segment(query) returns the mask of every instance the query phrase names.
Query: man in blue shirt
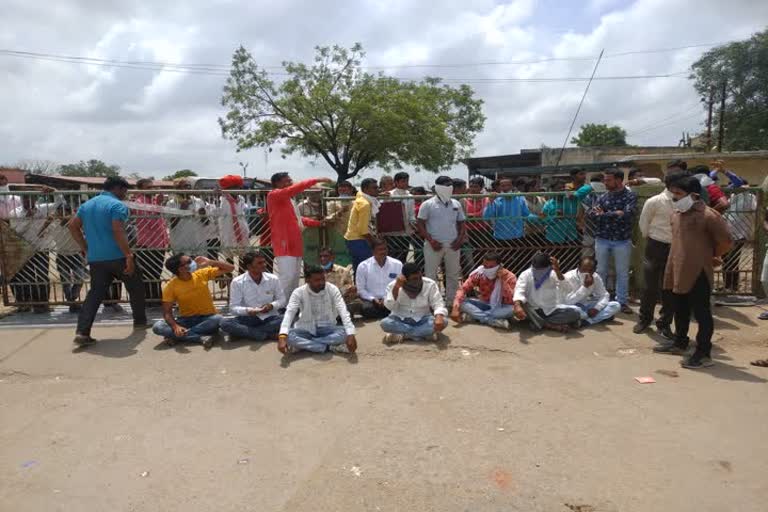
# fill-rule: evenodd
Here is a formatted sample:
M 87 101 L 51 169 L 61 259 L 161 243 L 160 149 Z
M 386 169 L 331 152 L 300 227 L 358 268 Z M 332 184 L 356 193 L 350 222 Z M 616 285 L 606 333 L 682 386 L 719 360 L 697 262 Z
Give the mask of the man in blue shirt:
M 607 282 L 609 266 L 612 260 L 616 275 L 616 300 L 621 304 L 621 313 L 632 314 L 633 310 L 628 306 L 629 296 L 629 270 L 632 248 L 632 232 L 637 203 L 637 195 L 624 186 L 624 172 L 618 169 L 605 169 L 604 174 L 604 183 L 607 191 L 596 199 L 592 208 L 588 211 L 588 215 L 594 226 L 595 248 L 598 263 L 597 270 L 603 282 Z
M 86 257 L 89 265 L 91 286 L 79 315 L 74 343 L 82 347 L 96 342 L 89 334 L 97 312 L 107 294 L 113 279 L 119 279 L 123 281 L 129 294 L 135 328 L 148 328 L 145 309 L 145 292 L 140 269 L 135 268 L 134 257 L 130 248 L 125 226 L 129 213 L 128 207 L 122 203 L 127 194 L 128 182 L 118 177 L 108 177 L 103 186 L 103 192 L 89 200 L 80 207 L 69 225 L 70 232 Z
M 515 252 L 505 251 L 505 262 L 516 276 L 529 266 L 531 257 L 534 253 L 524 239 L 525 233 L 524 221 L 537 218 L 531 214 L 524 196 L 500 197 L 492 201 L 485 209 L 483 213 L 484 219 L 493 219 L 493 236 L 503 246 L 516 249 Z M 509 178 L 502 178 L 499 183 L 500 193 L 507 194 L 514 192 L 513 181 Z M 509 260 L 514 257 L 514 261 Z

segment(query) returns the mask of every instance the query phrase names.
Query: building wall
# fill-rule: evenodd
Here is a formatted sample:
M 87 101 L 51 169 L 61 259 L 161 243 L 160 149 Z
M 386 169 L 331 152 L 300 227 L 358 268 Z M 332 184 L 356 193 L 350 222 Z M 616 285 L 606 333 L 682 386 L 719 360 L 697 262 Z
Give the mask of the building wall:
M 0 173 L 8 178 L 9 183 L 13 183 L 20 184 L 25 183 L 25 177 L 26 171 L 20 169 L 10 168 L 0 168 Z

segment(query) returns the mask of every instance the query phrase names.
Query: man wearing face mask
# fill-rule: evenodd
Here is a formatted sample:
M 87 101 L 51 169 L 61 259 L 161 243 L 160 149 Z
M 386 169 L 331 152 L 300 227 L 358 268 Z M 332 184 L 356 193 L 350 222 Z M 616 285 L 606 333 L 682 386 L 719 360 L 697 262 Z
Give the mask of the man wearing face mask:
M 326 282 L 325 271 L 318 265 L 305 265 L 305 284 L 294 290 L 290 297 L 279 333 L 278 350 L 286 355 L 304 350 L 317 353 L 322 353 L 328 351 L 340 353 L 354 353 L 357 347 L 355 329 L 341 293 L 337 287 Z M 338 316 L 342 320 L 342 326 L 336 326 Z
M 594 223 L 595 231 L 595 248 L 598 264 L 597 272 L 606 283 L 611 260 L 616 274 L 616 299 L 621 305 L 621 313 L 632 314 L 633 310 L 629 306 L 629 268 L 632 250 L 632 237 L 633 223 L 637 202 L 637 195 L 624 186 L 624 175 L 622 171 L 614 168 L 604 170 L 604 181 L 607 192 L 597 198 L 594 206 L 588 213 L 589 219 Z
M 605 288 L 604 284 L 599 275 L 595 273 L 595 260 L 591 257 L 583 257 L 580 261 L 578 268 L 565 273 L 565 283 L 567 287 L 567 293 L 564 304 L 576 306 L 582 311 L 582 325 L 593 325 L 605 321 L 611 320 L 620 311 L 620 303 L 610 300 L 610 295 Z
M 465 238 L 465 215 L 461 205 L 457 200 L 452 199 L 453 185 L 452 179 L 447 176 L 439 176 L 435 182 L 435 196 L 422 203 L 419 209 L 417 217 L 417 227 L 420 235 L 424 240 L 424 255 L 426 275 L 433 280 L 437 280 L 437 271 L 442 261 L 445 265 L 446 293 L 446 301 L 452 304 L 461 278 L 460 250 Z
M 521 274 L 517 281 L 514 294 L 514 314 L 517 321 L 530 320 L 531 327 L 535 330 L 548 329 L 563 333 L 567 332 L 571 326 L 579 325 L 581 318 L 581 310 L 577 307 L 563 304 L 568 286 L 564 282 L 565 278 L 560 269 L 558 260 L 545 253 L 537 253 L 532 260 L 532 266 Z
M 456 295 L 453 305 L 451 317 L 456 322 L 463 323 L 472 320 L 494 327 L 504 329 L 509 328 L 509 321 L 514 317 L 514 293 L 517 279 L 515 274 L 501 266 L 501 258 L 498 253 L 492 252 L 484 256 L 482 265 L 473 271 L 463 283 Z M 466 298 L 474 290 L 476 298 Z
M 384 339 L 384 343 L 391 344 L 399 343 L 406 339 L 420 341 L 426 339 L 437 340 L 438 335 L 446 326 L 446 320 L 447 310 L 443 302 L 437 283 L 432 279 L 424 278 L 420 268 L 416 263 L 406 263 L 402 268 L 402 274 L 387 286 L 385 305 L 391 312 L 389 316 L 381 321 L 382 330 L 387 334 Z
M 676 211 L 671 218 L 672 237 L 669 257 L 664 275 L 664 289 L 672 291 L 675 308 L 675 342 L 655 347 L 654 352 L 684 355 L 689 345 L 688 331 L 692 309 L 698 325 L 695 350 L 691 356 L 683 360 L 682 367 L 696 369 L 712 366 L 711 353 L 714 326 L 710 301 L 713 284 L 714 266 L 721 263 L 720 258 L 732 248 L 732 239 L 726 222 L 716 211 L 707 207 L 700 199 L 702 186 L 695 177 L 684 177 L 671 184 L 670 191 L 674 198 L 673 206 Z
M 208 259 L 201 256 L 194 258 L 183 253 L 179 253 L 166 260 L 165 266 L 174 276 L 162 290 L 162 299 L 163 319 L 156 322 L 153 327 L 153 332 L 164 338 L 163 342 L 167 346 L 172 346 L 178 342 L 202 343 L 206 350 L 211 348 L 213 344 L 212 334 L 217 333 L 222 319 L 214 306 L 209 287 L 208 282 L 234 270 L 233 264 Z M 178 304 L 179 316 L 174 319 L 173 312 L 174 304 Z
M 673 318 L 673 307 L 671 292 L 662 290 L 662 285 L 672 237 L 671 220 L 673 213 L 673 196 L 669 189 L 672 184 L 686 175 L 680 173 L 670 173 L 665 177 L 666 190 L 648 199 L 643 206 L 639 221 L 639 228 L 642 234 L 646 239 L 646 245 L 644 257 L 644 280 L 645 288 L 642 295 L 640 310 L 640 319 L 633 329 L 634 333 L 639 334 L 646 330 L 653 322 L 655 306 L 661 294 L 662 305 L 656 326 L 663 337 L 671 340 L 673 336 L 670 326 Z

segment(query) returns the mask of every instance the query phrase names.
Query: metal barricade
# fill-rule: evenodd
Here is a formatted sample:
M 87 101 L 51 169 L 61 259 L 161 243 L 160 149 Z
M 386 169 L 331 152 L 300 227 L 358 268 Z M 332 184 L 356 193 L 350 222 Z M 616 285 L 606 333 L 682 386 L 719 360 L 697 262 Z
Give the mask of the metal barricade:
M 238 258 L 248 251 L 258 249 L 266 255 L 269 271 L 273 270 L 273 258 L 265 191 L 153 190 L 129 192 L 126 203 L 130 210 L 126 230 L 137 265 L 143 275 L 148 303 L 160 302 L 163 283 L 172 277 L 163 264 L 171 254 L 181 252 L 236 263 L 235 276 L 243 271 Z M 0 267 L 4 304 L 23 307 L 81 303 L 89 287 L 87 265 L 66 225 L 81 205 L 99 191 L 63 191 L 50 194 L 35 192 L 0 193 L 8 217 L 0 220 Z M 482 263 L 483 256 L 492 251 L 500 254 L 505 266 L 518 274 L 528 267 L 535 252 L 544 251 L 558 258 L 564 271 L 575 268 L 582 255 L 594 255 L 593 226 L 588 213 L 592 196 L 578 198 L 571 193 L 556 192 L 500 195 L 456 196 L 467 214 L 467 238 L 461 248 L 461 266 L 464 277 Z M 762 224 L 766 195 L 758 188 L 736 190 L 731 196 L 731 207 L 724 216 L 736 241 L 734 249 L 724 258 L 724 266 L 716 272 L 716 293 L 761 293 L 760 270 L 765 252 L 765 235 Z M 300 204 L 301 215 L 324 221 L 324 227 L 304 229 L 304 261 L 316 262 L 318 249 L 324 245 L 334 249 L 338 264 L 350 264 L 344 237 L 354 197 L 323 197 L 316 190 L 296 199 L 313 198 Z M 384 203 L 398 202 L 403 205 L 401 229 L 379 233 L 387 240 L 391 257 L 423 264 L 423 242 L 410 221 L 426 196 L 382 197 Z M 638 196 L 631 270 L 631 290 L 642 289 L 642 256 L 645 244 L 636 226 L 643 203 L 651 194 Z M 229 275 L 210 285 L 214 300 L 227 300 Z M 127 302 L 127 296 L 119 282 L 114 282 L 107 302 Z M 488 205 L 502 197 L 506 206 L 483 217 Z

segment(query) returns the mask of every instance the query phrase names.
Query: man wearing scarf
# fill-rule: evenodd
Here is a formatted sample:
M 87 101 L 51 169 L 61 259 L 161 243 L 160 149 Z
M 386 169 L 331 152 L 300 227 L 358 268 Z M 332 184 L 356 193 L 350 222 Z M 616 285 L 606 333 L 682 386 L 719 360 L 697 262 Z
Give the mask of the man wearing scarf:
M 376 180 L 371 178 L 366 178 L 361 183 L 361 189 L 358 193 L 352 207 L 346 232 L 344 236 L 349 254 L 352 260 L 353 271 L 357 273 L 357 267 L 364 261 L 373 255 L 371 245 L 374 239 L 375 227 L 375 220 L 380 207 L 380 201 L 376 198 L 379 189 Z
M 545 253 L 537 253 L 532 260 L 532 266 L 521 274 L 516 285 L 514 295 L 514 313 L 517 320 L 522 321 L 526 319 L 530 320 L 531 327 L 535 330 L 549 329 L 564 333 L 568 331 L 570 325 L 579 325 L 581 318 L 581 310 L 575 306 L 564 305 L 564 298 L 566 294 L 567 286 L 564 282 L 565 278 L 560 269 L 558 260 Z
M 437 280 L 437 271 L 441 262 L 445 263 L 446 295 L 447 302 L 452 303 L 455 297 L 461 277 L 460 250 L 466 235 L 465 216 L 462 206 L 456 199 L 452 199 L 453 187 L 453 180 L 447 176 L 440 176 L 435 181 L 435 196 L 422 203 L 419 209 L 417 225 L 420 236 L 424 239 L 424 258 L 426 275 L 433 280 Z
M 591 257 L 583 257 L 580 261 L 578 268 L 565 273 L 565 283 L 567 287 L 565 299 L 566 304 L 576 306 L 581 310 L 582 325 L 591 325 L 610 320 L 620 311 L 620 304 L 615 301 L 610 301 L 610 295 L 606 289 L 602 280 L 599 275 L 595 273 L 595 260 Z
M 462 323 L 472 320 L 494 327 L 505 329 L 509 327 L 509 320 L 513 318 L 514 312 L 514 295 L 517 278 L 514 273 L 502 267 L 499 253 L 491 252 L 484 257 L 483 264 L 472 272 L 459 289 L 454 300 L 451 318 L 457 322 Z M 474 290 L 477 298 L 465 298 Z
M 389 316 L 381 321 L 381 328 L 386 334 L 384 342 L 388 344 L 400 343 L 406 338 L 418 341 L 426 339 L 437 340 L 438 335 L 446 326 L 445 317 L 448 313 L 441 296 L 437 283 L 432 279 L 424 278 L 421 270 L 417 264 L 412 262 L 403 265 L 401 275 L 388 285 L 384 306 L 392 312 Z
M 286 297 L 290 297 L 292 292 L 298 287 L 303 248 L 302 230 L 306 227 L 319 227 L 323 224 L 317 220 L 300 216 L 295 202 L 293 198 L 300 193 L 319 183 L 328 183 L 333 181 L 327 178 L 316 178 L 294 183 L 287 172 L 277 172 L 271 178 L 273 189 L 267 196 L 267 213 L 269 217 L 272 247 L 274 251 L 274 265 L 282 288 Z

